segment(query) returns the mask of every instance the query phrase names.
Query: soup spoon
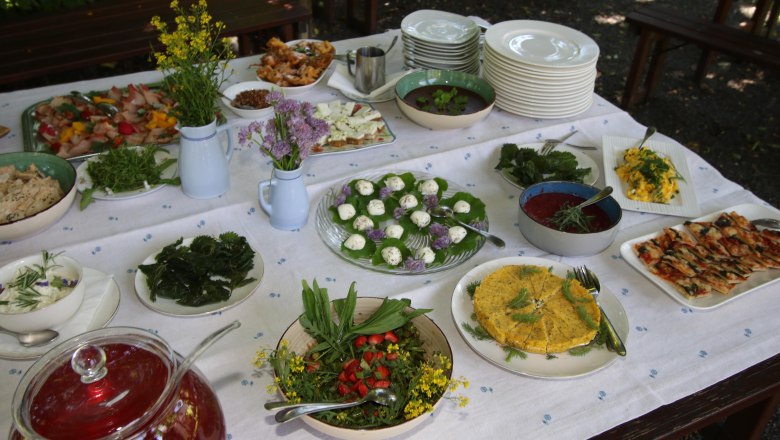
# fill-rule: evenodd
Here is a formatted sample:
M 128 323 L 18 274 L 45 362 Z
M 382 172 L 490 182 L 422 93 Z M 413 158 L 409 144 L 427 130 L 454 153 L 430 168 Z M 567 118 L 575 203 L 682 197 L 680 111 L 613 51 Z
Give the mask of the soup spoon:
M 505 247 L 505 241 L 494 235 L 476 228 L 456 218 L 453 211 L 450 207 L 443 205 L 438 205 L 428 209 L 428 211 L 433 217 L 444 218 L 444 217 L 453 219 L 459 224 L 467 229 L 472 231 L 484 237 L 489 241 L 498 247 L 501 248 Z
M 375 388 L 368 391 L 366 395 L 360 399 L 351 402 L 335 403 L 312 403 L 289 407 L 280 410 L 275 416 L 275 420 L 279 423 L 283 423 L 306 414 L 328 410 L 348 408 L 360 405 L 367 402 L 374 402 L 378 404 L 386 406 L 394 403 L 397 399 L 397 395 L 388 389 L 382 388 Z
M 44 345 L 58 338 L 59 334 L 58 332 L 50 329 L 38 331 L 19 333 L 21 332 L 16 332 L 0 327 L 0 332 L 8 334 L 16 337 L 21 345 L 25 347 L 32 347 Z
M 573 209 L 581 209 L 596 203 L 609 196 L 613 192 L 613 188 L 610 186 L 606 186 L 606 187 L 588 199 L 577 205 Z

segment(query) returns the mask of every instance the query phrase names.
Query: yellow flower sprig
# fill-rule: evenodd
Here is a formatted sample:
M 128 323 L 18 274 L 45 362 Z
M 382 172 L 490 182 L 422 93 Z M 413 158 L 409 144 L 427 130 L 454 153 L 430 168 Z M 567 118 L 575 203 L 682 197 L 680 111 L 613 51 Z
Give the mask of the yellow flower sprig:
M 186 9 L 179 5 L 178 0 L 173 0 L 170 5 L 171 9 L 176 12 L 175 29 L 170 29 L 168 24 L 158 16 L 151 17 L 151 25 L 160 32 L 158 39 L 164 47 L 164 51 L 152 53 L 158 67 L 165 75 L 164 82 L 173 98 L 178 102 L 173 111 L 183 126 L 200 126 L 208 124 L 214 119 L 217 113 L 217 102 L 220 88 L 227 78 L 227 61 L 235 57 L 228 40 L 219 36 L 225 28 L 224 22 L 214 21 L 208 12 L 206 0 L 200 0 Z

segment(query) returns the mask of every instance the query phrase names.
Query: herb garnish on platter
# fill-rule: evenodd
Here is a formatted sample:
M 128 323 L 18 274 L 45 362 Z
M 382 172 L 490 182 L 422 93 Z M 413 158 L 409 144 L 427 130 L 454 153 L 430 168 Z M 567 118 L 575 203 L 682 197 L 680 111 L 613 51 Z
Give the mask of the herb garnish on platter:
M 255 281 L 254 277 L 247 278 L 248 273 L 254 266 L 253 260 L 255 254 L 245 238 L 233 232 L 225 232 L 217 238 L 209 236 L 196 236 L 189 245 L 182 245 L 182 238 L 164 248 L 155 256 L 155 263 L 138 266 L 139 270 L 146 276 L 152 302 L 159 297 L 173 299 L 179 304 L 187 306 L 199 306 L 228 300 L 235 289 Z

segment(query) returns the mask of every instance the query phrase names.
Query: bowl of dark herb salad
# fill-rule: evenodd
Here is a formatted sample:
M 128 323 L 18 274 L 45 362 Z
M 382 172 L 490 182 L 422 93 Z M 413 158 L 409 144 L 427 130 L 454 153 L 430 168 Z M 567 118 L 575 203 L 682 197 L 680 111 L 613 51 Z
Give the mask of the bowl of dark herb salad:
M 468 386 L 464 378 L 452 378 L 452 351 L 446 337 L 438 326 L 424 314 L 431 310 L 411 308 L 409 299 L 358 297 L 354 282 L 345 297 L 331 302 L 326 289 L 319 287 L 315 280 L 311 286 L 304 280 L 302 293 L 304 312 L 284 333 L 275 349 L 259 350 L 254 365 L 259 368 L 271 368 L 276 377 L 275 384 L 269 391 L 293 403 L 318 402 L 351 402 L 364 396 L 373 388 L 384 388 L 394 393 L 398 399 L 386 406 L 369 402 L 347 409 L 324 411 L 303 416 L 302 420 L 311 427 L 330 436 L 346 439 L 383 439 L 401 435 L 427 420 L 432 420 L 429 414 L 447 400 L 456 405 L 466 405 L 467 398 L 450 394 L 461 386 Z
M 600 253 L 612 244 L 618 232 L 623 210 L 616 200 L 610 196 L 595 204 L 580 209 L 575 206 L 594 195 L 601 190 L 591 185 L 573 182 L 552 181 L 537 183 L 526 188 L 519 198 L 519 228 L 525 238 L 533 245 L 542 250 L 563 256 L 585 256 Z
M 432 129 L 458 129 L 473 125 L 484 119 L 491 111 L 495 102 L 495 91 L 489 83 L 480 77 L 463 72 L 442 70 L 425 70 L 407 74 L 398 81 L 395 87 L 396 101 L 402 112 L 410 119 L 421 126 Z

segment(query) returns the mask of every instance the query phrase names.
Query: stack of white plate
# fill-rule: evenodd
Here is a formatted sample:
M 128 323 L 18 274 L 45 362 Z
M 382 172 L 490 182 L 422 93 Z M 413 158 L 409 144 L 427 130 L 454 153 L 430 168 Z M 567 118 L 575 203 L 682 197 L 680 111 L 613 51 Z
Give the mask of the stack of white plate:
M 403 19 L 401 25 L 405 62 L 408 67 L 436 70 L 450 70 L 461 71 L 478 75 L 480 67 L 480 29 L 474 21 L 468 18 L 448 12 L 432 10 L 419 10 L 410 14 Z
M 587 110 L 592 104 L 599 47 L 590 37 L 576 30 L 560 25 L 546 22 L 526 20 L 517 20 L 499 23 L 489 28 L 485 34 L 483 76 L 495 89 L 497 106 L 511 113 L 536 118 L 547 119 L 574 116 Z

